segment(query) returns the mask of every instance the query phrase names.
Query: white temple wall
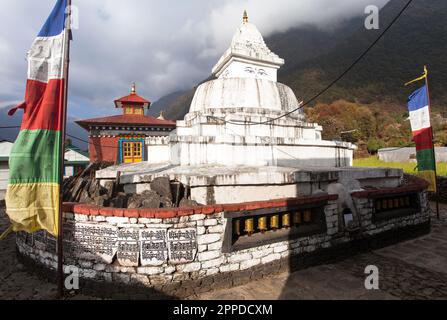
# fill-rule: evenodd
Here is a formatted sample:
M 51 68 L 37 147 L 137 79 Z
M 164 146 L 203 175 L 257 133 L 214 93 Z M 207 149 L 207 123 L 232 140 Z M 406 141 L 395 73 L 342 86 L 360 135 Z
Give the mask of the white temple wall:
M 321 140 L 321 136 L 322 128 L 319 126 L 290 126 L 268 125 L 238 125 L 230 123 L 223 124 L 225 125 L 217 124 L 197 124 L 192 126 L 192 127 L 178 126 L 177 131 L 177 136 L 193 136 L 216 137 L 227 135 L 233 136 L 233 135 L 247 138 L 250 137 L 262 137 L 267 139 L 264 141 L 270 141 L 269 138 L 291 138 L 315 141 L 316 140 Z
M 231 165 L 266 166 L 296 167 L 299 166 L 329 166 L 336 167 L 352 165 L 353 150 L 340 147 L 319 145 L 247 145 L 207 143 L 205 141 L 202 143 L 194 142 L 190 143 L 182 142 L 175 143 L 171 152 L 171 160 L 173 164 L 186 165 L 214 164 Z
M 293 184 L 289 185 L 268 185 L 270 186 L 262 185 L 240 186 L 213 186 L 197 187 L 191 188 L 191 199 L 203 204 L 209 204 L 209 197 L 210 191 L 213 195 L 213 202 L 220 204 L 228 204 L 240 202 L 249 202 L 256 201 L 259 199 L 271 199 L 292 198 L 297 197 L 299 191 L 297 184 Z
M 146 158 L 148 163 L 154 163 L 152 164 L 170 162 L 171 154 L 169 142 L 169 137 L 165 136 L 159 137 L 146 137 Z

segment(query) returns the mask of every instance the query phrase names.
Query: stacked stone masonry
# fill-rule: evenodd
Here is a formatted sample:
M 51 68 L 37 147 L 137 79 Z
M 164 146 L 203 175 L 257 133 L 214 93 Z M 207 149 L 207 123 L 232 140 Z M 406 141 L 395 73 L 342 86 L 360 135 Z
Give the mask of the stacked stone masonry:
M 360 222 L 360 231 L 353 233 L 345 228 L 339 214 L 336 195 L 324 195 L 237 204 L 167 209 L 118 209 L 68 203 L 64 205 L 64 228 L 65 272 L 70 273 L 70 266 L 78 267 L 81 278 L 98 282 L 161 288 L 191 281 L 251 270 L 261 270 L 263 265 L 287 262 L 289 258 L 338 247 L 360 237 L 367 237 L 402 228 L 427 224 L 429 220 L 429 211 L 425 186 L 413 186 L 412 191 L 418 189 L 420 212 L 373 224 L 373 199 L 369 193 L 353 195 Z M 324 232 L 223 254 L 222 249 L 227 223 L 223 212 L 255 210 L 313 203 L 325 201 L 324 211 L 326 227 Z M 31 235 L 19 233 L 17 237 L 17 245 L 20 254 L 48 269 L 55 270 L 57 266 L 56 239 L 42 231 Z

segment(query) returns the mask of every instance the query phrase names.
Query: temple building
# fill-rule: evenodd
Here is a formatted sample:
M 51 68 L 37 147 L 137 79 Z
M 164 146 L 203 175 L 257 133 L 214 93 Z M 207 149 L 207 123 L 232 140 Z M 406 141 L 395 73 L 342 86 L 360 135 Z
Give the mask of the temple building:
M 117 115 L 78 121 L 76 123 L 89 132 L 89 153 L 91 162 L 102 161 L 116 164 L 127 163 L 137 163 L 151 159 L 158 150 L 154 150 L 158 144 L 166 144 L 164 140 L 175 127 L 175 122 L 166 120 L 161 116 L 157 118 L 145 115 L 145 111 L 150 107 L 150 102 L 136 93 L 136 87 L 133 83 L 130 94 L 115 101 L 115 108 L 122 108 L 122 115 Z M 154 148 L 148 148 L 146 145 L 146 140 L 150 140 Z

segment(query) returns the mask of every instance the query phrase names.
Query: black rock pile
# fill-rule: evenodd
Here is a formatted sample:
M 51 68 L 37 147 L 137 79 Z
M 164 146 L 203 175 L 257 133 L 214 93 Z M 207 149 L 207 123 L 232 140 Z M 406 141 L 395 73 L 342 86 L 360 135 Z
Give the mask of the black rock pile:
M 95 176 L 96 171 L 105 168 L 109 164 L 99 163 L 92 163 L 84 171 L 72 177 L 65 179 L 62 189 L 64 202 L 74 202 L 98 205 L 99 206 L 119 208 L 162 208 L 198 206 L 198 203 L 188 198 L 189 193 L 189 189 L 179 182 L 172 181 L 167 177 L 159 177 L 154 179 L 150 184 L 150 190 L 145 191 L 140 194 L 130 193 L 125 193 L 122 186 L 113 181 L 108 181 L 102 186 Z

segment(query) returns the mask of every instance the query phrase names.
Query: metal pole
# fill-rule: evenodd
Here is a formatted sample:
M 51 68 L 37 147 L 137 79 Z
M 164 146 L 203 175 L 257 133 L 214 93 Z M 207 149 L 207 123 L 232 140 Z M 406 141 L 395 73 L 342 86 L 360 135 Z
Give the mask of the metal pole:
M 64 89 L 63 104 L 61 113 L 62 119 L 62 123 L 60 145 L 60 169 L 59 184 L 60 188 L 59 201 L 58 224 L 58 237 L 57 241 L 58 255 L 58 295 L 61 300 L 64 296 L 64 277 L 63 262 L 64 258 L 63 251 L 63 211 L 62 207 L 63 203 L 63 196 L 62 191 L 64 171 L 65 153 L 66 118 L 68 101 L 68 85 L 70 48 L 71 30 L 71 0 L 67 0 L 65 27 L 64 44 L 64 73 L 63 77 Z
M 437 217 L 438 221 L 440 219 L 439 206 L 439 199 L 438 182 L 437 175 L 436 162 L 436 158 L 434 142 L 434 134 L 433 127 L 431 124 L 432 136 L 433 146 L 432 150 L 434 162 L 435 182 L 436 193 L 435 191 L 436 198 L 436 209 Z M 427 93 L 428 102 L 429 116 L 431 120 L 430 105 L 430 99 L 429 88 L 428 75 L 428 71 L 426 66 L 424 66 L 425 77 L 425 81 Z

